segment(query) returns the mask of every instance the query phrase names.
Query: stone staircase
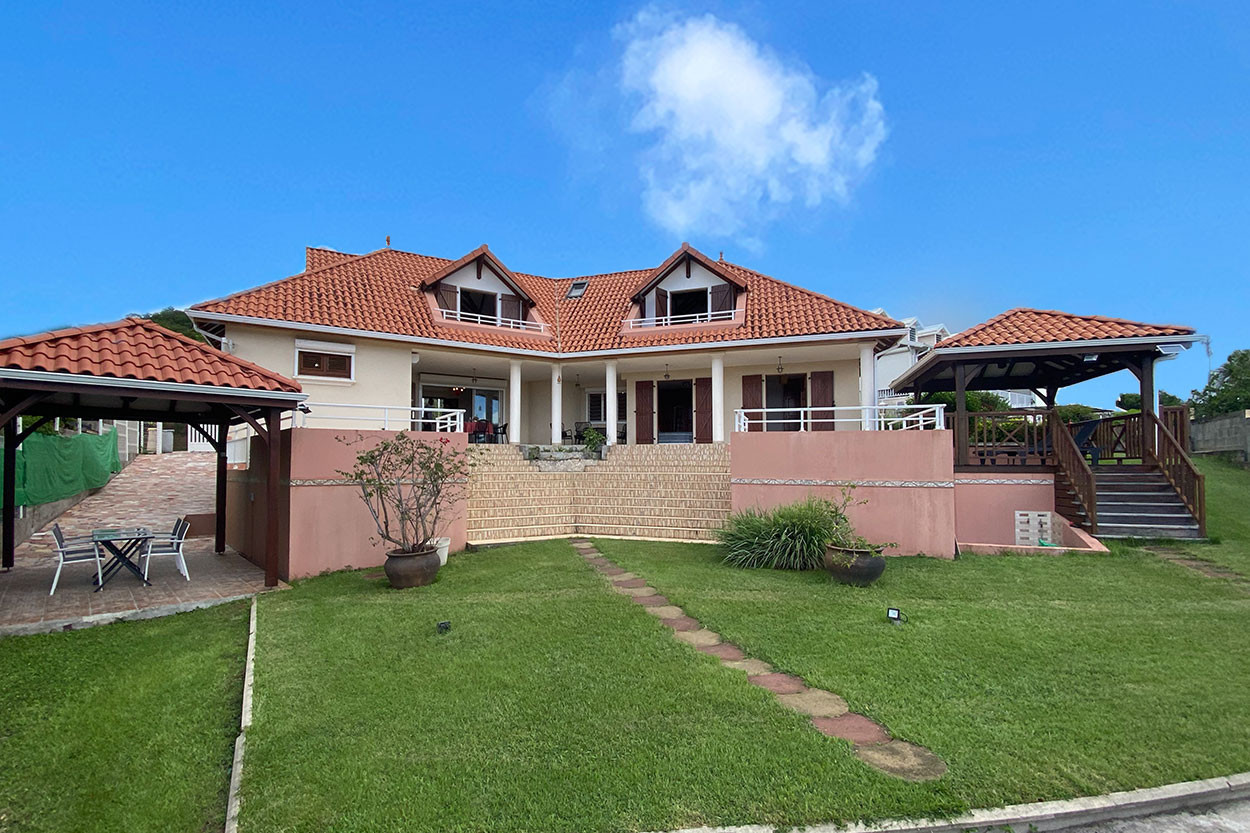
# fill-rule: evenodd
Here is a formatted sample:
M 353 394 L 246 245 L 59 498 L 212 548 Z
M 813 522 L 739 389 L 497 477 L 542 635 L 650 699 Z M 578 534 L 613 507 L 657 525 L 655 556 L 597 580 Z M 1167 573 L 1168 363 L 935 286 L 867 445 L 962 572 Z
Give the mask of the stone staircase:
M 475 450 L 476 459 L 468 484 L 468 541 L 474 545 L 539 538 L 594 535 L 679 540 L 711 540 L 731 510 L 728 444 L 612 446 L 604 460 L 586 459 L 581 449 L 565 447 L 482 446 Z
M 1198 523 L 1164 475 L 1158 469 L 1143 467 L 1100 467 L 1095 469 L 1095 482 L 1097 497 L 1098 538 L 1151 538 L 1196 539 L 1201 537 Z

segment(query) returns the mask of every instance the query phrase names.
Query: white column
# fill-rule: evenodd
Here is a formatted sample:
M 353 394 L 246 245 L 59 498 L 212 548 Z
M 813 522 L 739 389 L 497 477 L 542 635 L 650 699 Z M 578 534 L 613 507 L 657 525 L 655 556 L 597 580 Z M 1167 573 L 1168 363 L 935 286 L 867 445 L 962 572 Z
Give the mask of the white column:
M 607 360 L 605 367 L 605 423 L 606 443 L 611 446 L 617 443 L 617 424 L 618 420 L 617 397 L 617 360 Z
M 552 365 L 551 372 L 551 445 L 562 445 L 562 366 L 557 363 Z
M 521 362 L 517 360 L 510 360 L 509 367 L 509 406 L 508 443 L 515 444 L 520 443 L 521 429 L 521 392 L 522 388 L 521 369 Z
M 725 442 L 724 383 L 724 359 L 722 355 L 716 355 L 712 356 L 711 371 L 712 442 Z
M 863 410 L 863 418 L 862 423 L 864 430 L 874 430 L 876 426 L 876 414 L 877 394 L 875 357 L 872 344 L 860 346 L 860 397 Z
M 155 425 L 155 453 L 159 454 L 163 453 L 163 443 L 162 439 L 163 435 L 163 422 L 157 422 Z M 80 431 L 81 429 L 81 418 L 80 420 Z

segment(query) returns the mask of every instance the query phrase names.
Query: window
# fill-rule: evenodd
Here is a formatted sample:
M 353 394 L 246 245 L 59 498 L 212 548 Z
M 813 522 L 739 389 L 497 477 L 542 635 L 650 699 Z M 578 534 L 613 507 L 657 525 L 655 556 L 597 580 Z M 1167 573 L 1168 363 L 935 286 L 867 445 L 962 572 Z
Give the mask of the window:
M 669 296 L 670 306 L 669 315 L 673 317 L 692 315 L 706 315 L 709 310 L 709 297 L 707 289 L 699 289 L 679 292 L 672 292 Z
M 601 391 L 587 392 L 587 421 L 593 424 L 602 424 L 606 422 L 606 412 L 605 393 Z M 622 391 L 617 391 L 617 422 L 626 422 L 626 393 Z
M 497 294 L 461 288 L 459 294 L 460 312 L 487 317 L 495 317 L 497 313 Z
M 582 280 L 578 280 L 571 283 L 565 298 L 572 299 L 580 298 L 585 292 L 588 286 L 588 281 Z
M 306 350 L 299 350 L 297 354 L 298 359 L 297 372 L 299 376 L 315 376 L 349 380 L 353 378 L 352 355 Z

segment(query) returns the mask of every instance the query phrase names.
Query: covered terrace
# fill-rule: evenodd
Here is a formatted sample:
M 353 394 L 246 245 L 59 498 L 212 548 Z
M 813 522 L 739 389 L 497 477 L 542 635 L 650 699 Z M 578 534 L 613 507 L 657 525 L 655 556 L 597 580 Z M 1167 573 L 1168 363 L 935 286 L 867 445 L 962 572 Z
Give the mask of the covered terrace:
M 0 546 L 3 570 L 13 569 L 16 545 L 16 455 L 21 442 L 54 418 L 107 419 L 185 423 L 209 443 L 216 454 L 215 467 L 213 551 L 226 553 L 226 437 L 231 426 L 247 424 L 262 440 L 269 462 L 264 488 L 264 506 L 277 509 L 265 512 L 265 551 L 247 555 L 263 564 L 265 587 L 278 584 L 282 500 L 281 465 L 283 450 L 282 413 L 297 408 L 305 397 L 298 384 L 270 371 L 142 319 L 132 318 L 113 323 L 61 330 L 0 341 L 0 422 L 3 432 L 2 540 Z M 126 517 L 126 506 L 119 505 L 112 526 L 136 525 L 143 519 Z M 117 581 L 139 581 L 126 576 Z

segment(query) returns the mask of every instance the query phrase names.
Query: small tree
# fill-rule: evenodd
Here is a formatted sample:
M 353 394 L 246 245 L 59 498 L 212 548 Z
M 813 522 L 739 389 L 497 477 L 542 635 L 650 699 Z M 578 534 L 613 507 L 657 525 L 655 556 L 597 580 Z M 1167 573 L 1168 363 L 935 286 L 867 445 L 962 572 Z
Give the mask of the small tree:
M 465 493 L 470 461 L 468 451 L 455 449 L 446 436 L 432 442 L 416 438 L 401 431 L 394 438 L 379 441 L 371 447 L 358 452 L 352 471 L 338 471 L 357 485 L 375 523 L 380 540 L 393 544 L 400 552 L 411 553 L 430 548 L 446 524 L 445 512 Z M 353 446 L 366 441 L 359 433 L 353 441 L 339 436 L 339 441 Z
M 1158 396 L 1159 407 L 1170 407 L 1181 406 L 1185 404 L 1183 400 L 1176 396 L 1160 389 Z
M 1127 392 L 1121 394 L 1114 404 L 1116 408 L 1123 411 L 1141 411 L 1142 398 L 1140 393 L 1131 393 Z
M 1191 400 L 1196 418 L 1205 418 L 1231 412 L 1250 409 L 1250 350 L 1238 350 L 1232 352 L 1225 363 L 1213 372 L 1205 387 L 1200 391 L 1194 390 Z
M 167 307 L 159 311 L 142 316 L 159 325 L 184 335 L 194 340 L 204 342 L 204 338 L 195 328 L 192 321 L 184 311 L 171 307 Z

